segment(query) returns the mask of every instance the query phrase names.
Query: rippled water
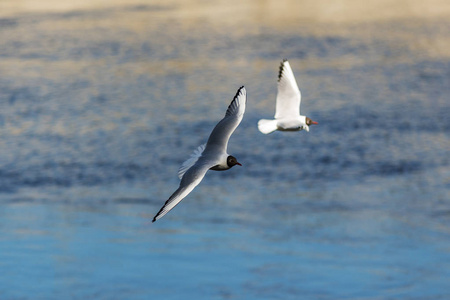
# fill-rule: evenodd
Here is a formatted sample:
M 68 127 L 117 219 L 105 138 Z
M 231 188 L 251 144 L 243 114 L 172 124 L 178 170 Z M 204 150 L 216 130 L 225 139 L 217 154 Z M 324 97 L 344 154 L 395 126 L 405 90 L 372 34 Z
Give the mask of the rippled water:
M 252 14 L 236 11 L 235 22 L 196 7 L 187 12 L 181 3 L 121 5 L 119 1 L 112 7 L 14 12 L 0 19 L 0 299 L 267 299 L 447 299 L 450 295 L 450 173 L 449 169 L 450 127 L 450 54 L 447 47 L 450 24 L 446 18 L 406 18 L 330 23 L 287 16 L 290 26 L 278 15 L 263 16 L 272 9 L 251 1 Z M 197 146 L 205 142 L 212 128 L 223 116 L 227 106 L 241 84 L 248 89 L 248 104 L 244 119 L 229 141 L 229 152 L 245 165 L 225 172 L 209 172 L 202 182 L 183 202 L 154 225 L 150 220 L 178 185 L 177 168 Z M 281 59 L 288 57 L 302 91 L 302 112 L 320 123 L 308 132 L 261 134 L 256 128 L 257 119 L 273 117 L 278 67 Z M 231 9 L 222 3 L 220 9 Z

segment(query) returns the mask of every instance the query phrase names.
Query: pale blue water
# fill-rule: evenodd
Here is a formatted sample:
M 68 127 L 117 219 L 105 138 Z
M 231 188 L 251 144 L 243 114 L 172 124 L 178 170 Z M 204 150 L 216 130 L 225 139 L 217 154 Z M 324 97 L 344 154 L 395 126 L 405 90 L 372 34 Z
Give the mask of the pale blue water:
M 220 28 L 211 24 L 174 22 L 175 17 L 152 19 L 162 12 L 169 14 L 174 7 L 138 6 L 101 11 L 76 11 L 72 13 L 35 13 L 0 19 L 0 299 L 446 299 L 450 298 L 450 173 L 449 169 L 450 125 L 450 56 L 428 56 L 403 39 L 389 38 L 389 34 L 438 35 L 450 28 L 448 21 L 440 20 L 416 27 L 413 21 L 366 24 L 363 29 L 348 25 L 349 34 L 316 34 L 309 28 L 288 31 L 256 24 L 251 28 Z M 150 220 L 178 185 L 177 168 L 199 144 L 203 144 L 241 84 L 248 90 L 248 107 L 243 121 L 230 140 L 229 151 L 245 165 L 226 172 L 209 172 L 201 184 L 177 207 L 154 225 Z M 262 134 L 256 128 L 257 119 L 273 116 L 278 66 L 281 58 L 289 58 L 303 95 L 302 112 L 320 123 L 309 132 Z M 367 37 L 352 34 L 352 30 L 373 33 Z M 135 21 L 141 26 L 127 26 Z

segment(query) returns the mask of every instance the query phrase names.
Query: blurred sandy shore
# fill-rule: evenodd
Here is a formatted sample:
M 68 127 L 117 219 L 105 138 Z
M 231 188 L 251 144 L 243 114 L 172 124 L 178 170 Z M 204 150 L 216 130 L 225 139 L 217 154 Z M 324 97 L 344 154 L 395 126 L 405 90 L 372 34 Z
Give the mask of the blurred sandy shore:
M 256 0 L 248 1 L 198 1 L 190 0 L 186 1 L 180 0 L 157 1 L 134 0 L 87 0 L 69 1 L 47 0 L 40 1 L 28 0 L 5 0 L 0 2 L 0 16 L 4 17 L 32 13 L 59 13 L 79 10 L 106 9 L 145 5 L 175 8 L 179 16 L 187 18 L 205 18 L 219 22 L 233 22 L 244 20 L 251 22 L 257 20 L 264 23 L 276 23 L 283 24 L 294 21 L 321 22 L 361 22 L 415 18 L 421 19 L 436 18 L 444 18 L 450 16 L 450 2 L 446 0 L 432 0 L 428 1 L 412 0 L 395 1 L 391 0 L 373 0 L 369 1 L 347 0 L 332 1 L 322 0 L 274 0 L 260 1 Z
M 268 28 L 295 33 L 301 31 L 317 36 L 335 35 L 348 37 L 369 38 L 377 37 L 394 43 L 399 42 L 406 45 L 415 52 L 430 57 L 445 58 L 450 57 L 450 0 L 432 0 L 428 1 L 414 0 L 395 1 L 389 0 L 374 0 L 368 1 L 346 0 L 333 1 L 321 0 L 293 0 L 243 1 L 229 1 L 219 0 L 215 1 L 173 0 L 164 1 L 126 0 L 89 0 L 69 1 L 47 0 L 40 1 L 26 0 L 0 0 L 0 21 L 6 24 L 15 18 L 23 19 L 35 15 L 74 14 L 84 12 L 109 13 L 108 17 L 95 22 L 95 18 L 71 23 L 74 29 L 87 29 L 95 27 L 127 29 L 144 35 L 150 31 L 161 31 L 161 25 L 166 29 L 173 24 L 189 31 L 193 28 L 213 28 L 217 31 L 231 31 L 235 34 L 248 33 L 262 33 Z M 45 25 L 49 28 L 57 28 L 61 25 L 53 19 Z M 132 17 L 122 12 L 133 10 Z M 69 24 L 63 24 L 64 28 Z

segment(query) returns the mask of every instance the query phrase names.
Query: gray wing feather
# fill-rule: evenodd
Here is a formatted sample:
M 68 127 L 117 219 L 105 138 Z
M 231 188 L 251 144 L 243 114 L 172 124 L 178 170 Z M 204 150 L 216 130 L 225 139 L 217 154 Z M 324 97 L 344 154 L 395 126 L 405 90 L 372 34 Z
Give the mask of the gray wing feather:
M 243 117 L 245 111 L 246 103 L 246 90 L 244 86 L 241 86 L 238 90 L 230 105 L 229 105 L 224 118 L 216 125 L 209 137 L 206 147 L 205 152 L 209 151 L 226 152 L 229 139 L 231 135 L 240 123 Z
M 195 165 L 189 168 L 183 176 L 178 189 L 174 192 L 155 216 L 152 222 L 154 222 L 164 216 L 184 199 L 202 180 L 208 170 L 213 165 L 208 165 L 198 161 Z

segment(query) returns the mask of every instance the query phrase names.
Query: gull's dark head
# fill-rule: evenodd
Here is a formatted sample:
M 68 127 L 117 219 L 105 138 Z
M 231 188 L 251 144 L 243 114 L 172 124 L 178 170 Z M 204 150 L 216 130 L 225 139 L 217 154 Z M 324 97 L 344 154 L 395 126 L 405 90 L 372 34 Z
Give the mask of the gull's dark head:
M 235 157 L 230 155 L 230 156 L 227 157 L 227 164 L 230 168 L 234 166 L 235 165 L 243 166 L 237 161 L 237 159 Z
M 306 117 L 306 125 L 310 126 L 311 125 L 317 125 L 318 123 L 319 122 L 312 121 L 310 118 Z

